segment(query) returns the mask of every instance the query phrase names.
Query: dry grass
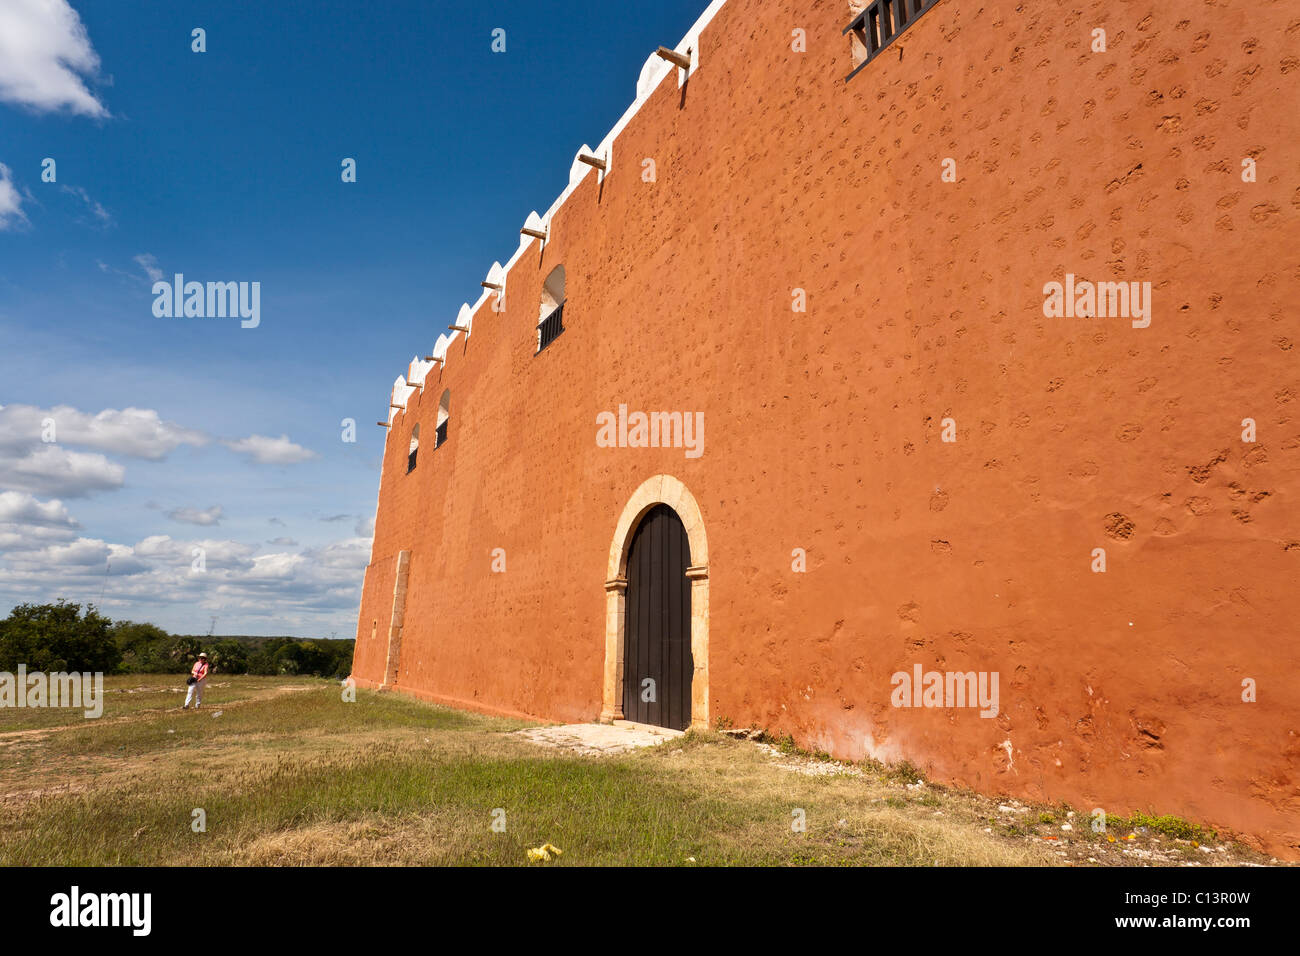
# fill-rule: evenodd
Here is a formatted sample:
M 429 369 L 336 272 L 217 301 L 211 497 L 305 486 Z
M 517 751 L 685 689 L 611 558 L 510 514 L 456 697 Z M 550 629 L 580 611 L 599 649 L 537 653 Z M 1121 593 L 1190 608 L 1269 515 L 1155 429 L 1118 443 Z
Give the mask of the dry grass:
M 555 865 L 1051 865 L 1063 862 L 1056 847 L 1033 835 L 997 827 L 984 798 L 905 783 L 898 775 L 860 767 L 856 776 L 791 772 L 807 759 L 713 734 L 691 734 L 665 745 L 614 757 L 581 757 L 539 747 L 506 734 L 526 724 L 422 704 L 394 696 L 360 692 L 356 703 L 343 703 L 336 684 L 310 679 L 232 679 L 198 713 L 138 706 L 132 695 L 116 695 L 102 719 L 9 738 L 0 745 L 0 863 L 26 865 L 356 865 L 523 865 L 528 848 L 549 842 L 565 850 Z M 196 807 L 206 812 L 206 833 L 190 828 Z M 492 830 L 494 810 L 505 811 L 505 833 Z M 133 685 L 161 686 L 170 679 L 133 678 Z M 802 811 L 807 831 L 792 829 L 795 810 Z
M 155 713 L 181 707 L 186 692 L 185 675 L 116 675 L 105 677 L 103 687 L 105 707 L 103 720 L 111 715 L 112 719 L 121 719 L 133 715 Z M 20 732 L 37 729 L 78 726 L 85 723 L 84 710 L 73 708 L 10 708 L 0 709 L 0 744 Z M 205 691 L 205 707 L 209 700 L 227 703 L 267 696 L 285 684 L 285 679 L 280 677 L 228 676 L 217 675 L 209 683 Z

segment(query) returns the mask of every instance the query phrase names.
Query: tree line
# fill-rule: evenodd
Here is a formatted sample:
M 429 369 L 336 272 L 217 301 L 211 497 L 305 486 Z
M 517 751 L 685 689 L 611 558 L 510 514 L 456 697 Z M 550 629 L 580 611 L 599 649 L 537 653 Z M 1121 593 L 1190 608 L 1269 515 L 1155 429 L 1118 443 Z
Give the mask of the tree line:
M 93 607 L 60 601 L 54 604 L 20 604 L 0 624 L 0 671 L 13 673 L 21 663 L 30 671 L 177 674 L 188 673 L 200 651 L 205 651 L 215 673 L 266 675 L 311 675 L 333 678 L 347 677 L 351 669 L 354 642 L 348 640 L 278 637 L 173 635 L 153 624 L 110 620 Z

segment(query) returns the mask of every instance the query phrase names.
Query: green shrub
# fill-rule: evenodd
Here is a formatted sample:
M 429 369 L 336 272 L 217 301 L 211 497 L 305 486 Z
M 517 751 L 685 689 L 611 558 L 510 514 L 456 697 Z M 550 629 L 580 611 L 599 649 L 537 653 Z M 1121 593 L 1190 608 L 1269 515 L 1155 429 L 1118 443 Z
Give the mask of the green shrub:
M 71 671 L 114 673 L 121 662 L 122 654 L 110 631 L 111 622 L 99 614 L 93 605 L 87 605 L 83 615 L 81 605 L 60 601 L 56 604 L 35 605 L 23 604 L 14 608 L 7 619 L 0 621 L 0 670 L 14 672 L 21 663 L 30 671 L 62 672 Z

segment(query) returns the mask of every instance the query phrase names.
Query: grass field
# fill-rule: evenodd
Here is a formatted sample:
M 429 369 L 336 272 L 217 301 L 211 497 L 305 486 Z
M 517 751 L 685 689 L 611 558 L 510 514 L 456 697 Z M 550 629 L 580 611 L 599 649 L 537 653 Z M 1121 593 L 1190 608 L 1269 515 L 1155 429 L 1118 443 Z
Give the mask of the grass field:
M 104 717 L 85 721 L 80 711 L 0 710 L 0 863 L 7 865 L 140 865 L 527 864 L 527 850 L 549 842 L 565 852 L 550 865 L 1026 865 L 1268 862 L 1240 845 L 1222 845 L 1178 820 L 1113 821 L 1109 835 L 1091 834 L 1084 816 L 1069 817 L 1069 808 L 1014 805 L 916 782 L 906 771 L 836 765 L 711 732 L 619 756 L 581 757 L 509 735 L 529 724 L 441 708 L 392 695 L 358 691 L 356 703 L 344 703 L 336 683 L 304 678 L 228 677 L 209 683 L 202 711 L 180 711 L 184 684 L 176 677 L 135 676 L 107 679 Z M 192 829 L 196 809 L 206 816 L 206 833 Z M 495 810 L 504 811 L 505 832 L 492 829 Z M 792 829 L 795 810 L 803 810 L 806 831 Z

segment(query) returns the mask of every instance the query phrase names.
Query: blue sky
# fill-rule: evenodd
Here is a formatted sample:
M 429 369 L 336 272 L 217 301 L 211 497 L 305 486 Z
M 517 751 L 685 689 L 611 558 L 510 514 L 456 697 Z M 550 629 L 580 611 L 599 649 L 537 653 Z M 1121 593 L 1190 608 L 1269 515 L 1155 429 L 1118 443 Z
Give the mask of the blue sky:
M 633 101 L 640 66 L 658 44 L 675 45 L 705 8 L 705 0 L 518 2 L 235 2 L 203 4 L 91 0 L 2 0 L 0 20 L 0 612 L 21 601 L 94 601 L 111 617 L 151 621 L 178 632 L 237 633 L 351 637 L 372 528 L 389 388 L 414 353 L 427 354 L 464 301 L 475 301 L 488 266 L 513 254 L 526 213 L 545 210 L 564 188 L 576 148 L 600 140 Z M 203 281 L 258 281 L 261 289 L 261 325 L 245 330 L 237 318 L 155 318 L 151 273 Z M 357 160 L 357 182 L 340 181 L 344 157 Z M 206 53 L 191 51 L 194 28 L 206 30 Z M 42 161 L 55 159 L 56 182 L 42 182 Z M 341 440 L 346 418 L 356 420 L 356 443 Z M 193 572 L 194 548 L 202 548 L 206 572 Z M 505 53 L 491 50 L 497 28 L 505 31 Z

